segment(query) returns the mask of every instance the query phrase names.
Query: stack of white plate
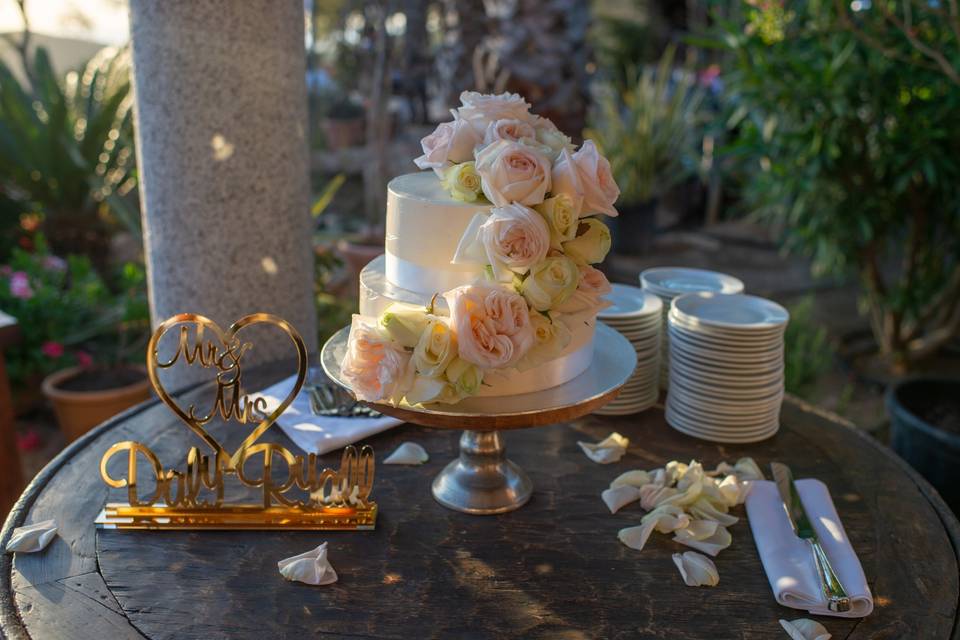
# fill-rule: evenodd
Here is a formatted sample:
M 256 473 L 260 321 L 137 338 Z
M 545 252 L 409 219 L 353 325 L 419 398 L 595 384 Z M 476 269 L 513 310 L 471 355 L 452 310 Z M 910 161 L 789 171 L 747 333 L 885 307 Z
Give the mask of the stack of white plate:
M 662 303 L 660 299 L 636 287 L 613 283 L 611 292 L 605 298 L 613 304 L 599 313 L 598 319 L 623 334 L 632 343 L 637 355 L 637 367 L 633 375 L 624 385 L 616 398 L 595 413 L 605 415 L 627 415 L 647 409 L 655 403 L 659 396 L 660 343 L 662 316 Z
M 666 331 L 668 323 L 667 315 L 670 311 L 672 301 L 677 297 L 690 293 L 701 292 L 713 292 L 727 294 L 743 293 L 744 287 L 743 282 L 732 276 L 717 272 L 693 268 L 659 267 L 645 270 L 639 275 L 643 289 L 657 295 L 663 302 L 662 311 L 663 315 L 661 345 L 661 360 L 660 383 L 661 388 L 667 388 L 669 364 L 668 352 L 669 338 Z
M 674 300 L 669 315 L 669 388 L 666 404 L 666 420 L 675 429 L 689 435 L 717 442 L 742 443 L 760 441 L 773 435 L 778 431 L 784 380 L 783 338 L 789 315 L 783 307 L 766 299 L 742 294 L 732 295 L 701 293 L 681 296 Z

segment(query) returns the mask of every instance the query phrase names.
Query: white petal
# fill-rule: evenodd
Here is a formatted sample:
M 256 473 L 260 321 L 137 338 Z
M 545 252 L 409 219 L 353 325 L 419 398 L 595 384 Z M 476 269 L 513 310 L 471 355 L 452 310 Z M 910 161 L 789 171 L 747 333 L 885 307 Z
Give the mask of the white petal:
M 692 539 L 684 536 L 683 530 L 675 532 L 674 539 L 675 541 L 708 554 L 715 557 L 722 550 L 729 547 L 732 542 L 732 537 L 725 527 L 721 526 L 717 526 L 715 533 L 709 537 L 701 540 Z
M 708 520 L 714 520 L 725 526 L 731 526 L 737 522 L 740 518 L 727 514 L 725 506 L 722 510 L 718 508 L 708 500 L 701 498 L 692 504 L 688 510 L 690 514 L 698 518 Z
M 591 460 L 600 464 L 607 464 L 619 461 L 626 452 L 629 440 L 617 433 L 613 433 L 599 443 L 590 443 L 578 441 L 578 444 L 584 452 Z
M 389 456 L 383 462 L 383 464 L 414 465 L 423 464 L 429 460 L 429 456 L 422 446 L 413 442 L 404 442 Z
M 708 539 L 715 535 L 720 524 L 715 521 L 709 520 L 693 520 L 689 522 L 688 526 L 676 532 L 675 540 L 692 540 L 699 541 Z
M 639 488 L 651 482 L 650 474 L 643 470 L 631 470 L 620 475 L 611 482 L 610 489 L 627 485 Z
M 747 480 L 764 480 L 765 477 L 762 471 L 755 461 L 750 457 L 743 457 L 738 460 L 734 466 L 734 470 L 740 481 Z
M 610 488 L 603 491 L 601 495 L 604 502 L 609 508 L 611 513 L 614 514 L 621 508 L 626 505 L 639 499 L 640 497 L 640 490 L 634 486 L 625 485 L 614 488 Z
M 673 554 L 672 558 L 687 586 L 716 586 L 719 582 L 719 575 L 715 565 L 712 560 L 696 552 L 685 552 L 681 554 Z
M 780 619 L 779 622 L 792 640 L 830 640 L 832 636 L 821 623 L 808 619 L 799 619 L 791 621 Z
M 640 488 L 641 496 L 641 504 L 642 508 L 649 511 L 654 509 L 663 502 L 679 494 L 676 489 L 655 484 L 648 484 Z
M 480 237 L 482 224 L 489 218 L 489 213 L 478 213 L 473 217 L 462 235 L 451 263 L 456 264 L 469 264 L 481 266 L 487 264 L 487 254 Z
M 325 585 L 338 581 L 338 576 L 327 558 L 327 543 L 325 542 L 312 550 L 304 553 L 278 562 L 278 570 L 286 580 L 302 582 L 313 585 Z
M 655 521 L 651 521 L 637 526 L 621 529 L 618 533 L 618 539 L 625 545 L 638 551 L 642 550 L 655 527 Z
M 669 504 L 665 504 L 658 507 L 644 516 L 641 520 L 642 525 L 653 521 L 656 530 L 661 533 L 669 533 L 678 530 L 686 529 L 691 523 L 689 516 L 678 506 Z
M 42 551 L 52 540 L 58 531 L 57 524 L 54 518 L 29 525 L 20 527 L 14 529 L 5 549 L 6 553 L 32 553 Z

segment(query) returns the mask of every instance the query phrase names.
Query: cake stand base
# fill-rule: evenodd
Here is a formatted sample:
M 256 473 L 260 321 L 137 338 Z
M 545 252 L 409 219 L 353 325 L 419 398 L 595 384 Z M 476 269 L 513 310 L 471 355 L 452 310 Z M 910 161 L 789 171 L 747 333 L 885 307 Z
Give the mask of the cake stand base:
M 532 492 L 532 483 L 526 473 L 507 458 L 501 434 L 495 431 L 479 431 L 465 430 L 460 438 L 460 457 L 449 464 L 432 482 L 432 492 L 435 499 L 445 507 L 462 512 L 480 515 L 499 514 L 517 509 L 528 501 Z

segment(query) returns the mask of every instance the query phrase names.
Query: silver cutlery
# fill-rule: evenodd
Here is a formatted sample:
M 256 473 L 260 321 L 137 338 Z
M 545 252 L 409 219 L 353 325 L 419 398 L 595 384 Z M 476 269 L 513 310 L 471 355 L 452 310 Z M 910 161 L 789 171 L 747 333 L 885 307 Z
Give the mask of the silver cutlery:
M 786 512 L 796 535 L 810 545 L 823 591 L 827 599 L 829 610 L 836 612 L 847 612 L 851 606 L 850 599 L 840 581 L 819 541 L 811 521 L 803 505 L 796 487 L 790 468 L 785 464 L 773 462 L 770 466 Z

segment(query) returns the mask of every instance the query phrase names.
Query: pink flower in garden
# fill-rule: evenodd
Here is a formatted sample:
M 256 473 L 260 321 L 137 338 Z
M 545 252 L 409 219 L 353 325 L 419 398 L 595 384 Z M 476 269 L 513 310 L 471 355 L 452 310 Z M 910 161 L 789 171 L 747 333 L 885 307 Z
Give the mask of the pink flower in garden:
M 37 450 L 41 448 L 43 444 L 43 440 L 36 430 L 30 430 L 26 432 L 19 432 L 17 435 L 17 447 L 20 452 L 28 452 Z
M 48 255 L 43 258 L 42 264 L 45 269 L 53 271 L 63 271 L 66 269 L 67 265 L 66 261 L 59 257 L 52 255 Z
M 64 352 L 64 348 L 61 343 L 54 341 L 46 341 L 41 347 L 41 352 L 46 356 L 52 358 L 59 358 L 63 356 Z
M 29 278 L 25 272 L 21 271 L 16 271 L 11 274 L 9 284 L 11 295 L 17 298 L 25 300 L 32 298 L 34 293 L 30 285 Z
M 74 354 L 78 364 L 81 368 L 90 368 L 93 364 L 93 357 L 88 353 L 84 351 L 78 351 Z

